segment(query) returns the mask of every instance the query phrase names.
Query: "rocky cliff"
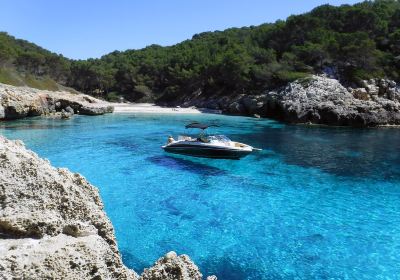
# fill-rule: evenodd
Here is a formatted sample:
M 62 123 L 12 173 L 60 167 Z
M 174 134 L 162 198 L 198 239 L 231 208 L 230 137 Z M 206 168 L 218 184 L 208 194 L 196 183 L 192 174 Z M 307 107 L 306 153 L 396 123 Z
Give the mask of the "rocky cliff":
M 181 101 L 184 106 L 195 106 L 221 110 L 226 113 L 241 115 L 252 115 L 256 114 L 292 123 L 306 123 L 348 126 L 400 125 L 400 86 L 393 81 L 382 79 L 363 81 L 363 88 L 346 88 L 337 80 L 321 76 L 313 76 L 290 83 L 284 88 L 274 91 L 270 91 L 260 95 L 240 95 L 231 97 L 223 96 L 204 97 L 200 91 L 192 94 Z
M 98 115 L 113 112 L 113 107 L 108 103 L 84 94 L 75 94 L 64 91 L 48 91 L 25 87 L 16 87 L 3 84 L 0 84 L 0 120 L 10 120 L 32 116 L 49 115 L 64 117 L 68 117 L 75 113 L 83 115 Z
M 203 279 L 201 274 L 198 268 L 190 259 L 187 255 L 183 255 L 179 256 L 174 252 L 169 252 L 163 257 L 156 261 L 153 267 L 144 270 L 139 280 L 199 280 Z M 213 275 L 214 276 L 208 276 L 206 280 L 217 280 L 217 277 Z
M 91 185 L 80 175 L 64 169 L 52 167 L 48 161 L 40 158 L 34 153 L 26 149 L 21 141 L 12 141 L 0 136 L 0 279 L 139 279 L 138 275 L 123 265 L 117 246 L 112 225 L 104 211 L 102 202 L 97 189 Z M 159 279 L 195 280 L 203 278 L 198 269 L 187 256 L 178 256 L 174 253 L 169 253 L 152 267 L 144 272 L 140 279 L 146 280 Z

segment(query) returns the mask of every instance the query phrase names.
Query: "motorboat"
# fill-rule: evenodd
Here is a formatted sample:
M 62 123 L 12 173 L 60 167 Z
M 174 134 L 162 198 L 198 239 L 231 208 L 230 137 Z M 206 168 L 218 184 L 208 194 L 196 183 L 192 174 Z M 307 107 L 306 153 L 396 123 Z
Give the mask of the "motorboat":
M 257 150 L 262 150 L 253 147 L 249 145 L 233 141 L 224 135 L 206 135 L 205 130 L 210 127 L 215 127 L 218 125 L 210 125 L 194 122 L 185 126 L 185 128 L 194 128 L 202 130 L 198 136 L 199 137 L 194 138 L 190 136 L 180 135 L 176 141 L 171 135 L 168 138 L 167 144 L 162 147 L 166 152 L 191 156 L 200 157 L 222 159 L 239 159 L 244 157 Z

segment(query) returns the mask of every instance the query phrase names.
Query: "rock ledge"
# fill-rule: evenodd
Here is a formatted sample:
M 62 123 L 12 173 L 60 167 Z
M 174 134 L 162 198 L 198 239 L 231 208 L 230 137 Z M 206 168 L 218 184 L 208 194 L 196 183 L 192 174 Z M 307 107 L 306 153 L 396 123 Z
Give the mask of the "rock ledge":
M 89 96 L 84 94 L 74 94 L 64 91 L 50 91 L 42 90 L 26 87 L 18 87 L 2 84 L 0 84 L 0 120 L 10 120 L 33 116 L 48 115 L 63 118 L 68 118 L 75 113 L 76 114 L 87 115 L 99 115 L 113 112 L 113 107 L 109 103 Z
M 199 270 L 197 266 L 193 263 L 187 255 L 182 255 L 178 256 L 174 251 L 168 253 L 157 261 L 154 266 L 148 269 L 145 269 L 140 278 L 140 280 L 163 280 L 167 279 L 186 280 L 202 280 L 202 275 Z M 217 280 L 216 276 L 209 276 L 206 280 Z

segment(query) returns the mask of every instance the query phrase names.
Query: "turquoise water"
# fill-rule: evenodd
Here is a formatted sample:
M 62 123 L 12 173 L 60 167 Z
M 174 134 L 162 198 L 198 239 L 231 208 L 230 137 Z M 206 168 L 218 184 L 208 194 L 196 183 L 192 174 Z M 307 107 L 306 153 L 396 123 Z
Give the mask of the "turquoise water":
M 21 139 L 32 149 L 58 166 L 67 167 L 76 172 L 80 172 L 99 188 L 108 213 L 114 225 L 120 249 L 126 264 L 137 271 L 149 266 L 160 256 L 171 250 L 187 254 L 198 264 L 204 274 L 216 274 L 220 280 L 251 279 L 399 279 L 400 269 L 400 129 L 361 129 L 291 126 L 268 120 L 210 115 L 189 116 L 108 115 L 97 117 L 76 117 L 67 121 L 42 119 L 38 118 L 0 124 L 0 133 L 14 139 Z M 184 124 L 193 120 L 214 122 L 223 126 L 216 131 L 264 150 L 239 161 L 200 159 L 166 154 L 159 148 L 166 140 L 167 135 L 182 132 Z

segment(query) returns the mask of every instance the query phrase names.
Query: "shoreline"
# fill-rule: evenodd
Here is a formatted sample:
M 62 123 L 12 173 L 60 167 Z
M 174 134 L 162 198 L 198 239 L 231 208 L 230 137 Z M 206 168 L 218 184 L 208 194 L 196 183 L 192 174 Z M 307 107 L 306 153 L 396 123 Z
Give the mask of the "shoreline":
M 198 108 L 194 107 L 184 108 L 178 106 L 176 107 L 164 107 L 156 105 L 152 103 L 108 103 L 115 108 L 114 109 L 113 113 L 139 113 L 162 114 L 200 114 L 204 113 L 215 114 L 222 114 L 222 111 L 218 110 L 214 110 L 203 108 Z

